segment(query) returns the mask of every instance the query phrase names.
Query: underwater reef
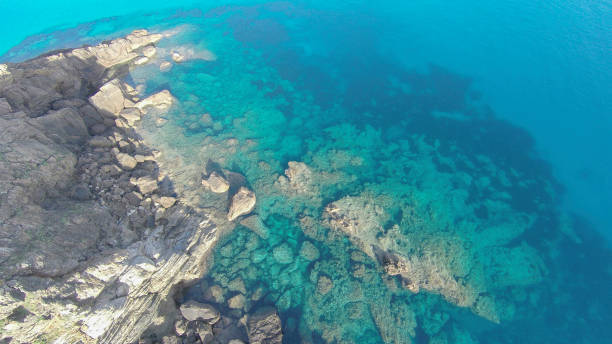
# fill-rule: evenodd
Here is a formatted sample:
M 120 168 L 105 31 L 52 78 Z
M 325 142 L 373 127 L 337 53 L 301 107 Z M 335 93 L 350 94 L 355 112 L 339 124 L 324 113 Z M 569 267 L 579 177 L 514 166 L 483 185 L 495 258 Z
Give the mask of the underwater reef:
M 7 342 L 168 343 L 606 343 L 611 337 L 612 250 L 587 222 L 560 207 L 564 188 L 554 179 L 550 165 L 538 156 L 529 132 L 495 116 L 468 79 L 437 65 L 421 71 L 409 70 L 371 49 L 337 46 L 328 60 L 303 48 L 312 38 L 304 28 L 313 19 L 333 22 L 335 18 L 284 4 L 248 7 L 225 7 L 205 13 L 196 11 L 165 17 L 163 22 L 96 45 L 51 52 L 25 62 L 0 64 L 1 195 L 0 254 L 0 339 Z

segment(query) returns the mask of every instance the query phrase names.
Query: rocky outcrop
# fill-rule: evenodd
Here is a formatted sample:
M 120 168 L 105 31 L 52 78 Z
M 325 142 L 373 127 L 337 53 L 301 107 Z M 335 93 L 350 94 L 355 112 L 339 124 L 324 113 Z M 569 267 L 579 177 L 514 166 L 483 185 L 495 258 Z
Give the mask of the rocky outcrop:
M 255 207 L 256 199 L 255 193 L 245 187 L 241 187 L 238 191 L 232 198 L 231 204 L 229 210 L 227 218 L 230 221 L 232 221 L 243 215 L 250 213 Z
M 175 100 L 167 90 L 140 100 L 132 87 L 121 80 L 122 73 L 133 67 L 136 58 L 155 54 L 153 45 L 163 37 L 140 29 L 125 37 L 95 46 L 56 52 L 18 64 L 0 65 L 0 212 L 0 321 L 3 325 L 0 341 L 27 342 L 52 341 L 68 343 L 76 342 L 125 343 L 136 342 L 143 335 L 158 339 L 173 331 L 178 312 L 173 297 L 181 285 L 202 277 L 208 256 L 218 237 L 218 225 L 201 209 L 186 205 L 164 179 L 154 158 L 155 152 L 147 147 L 136 132 L 139 118 L 151 109 L 168 109 Z M 201 324 L 193 329 L 206 339 L 211 328 Z
M 247 322 L 249 343 L 254 344 L 278 344 L 282 343 L 282 337 L 283 339 L 281 321 L 275 309 L 271 307 L 265 307 L 260 309 L 259 309 L 249 316 Z

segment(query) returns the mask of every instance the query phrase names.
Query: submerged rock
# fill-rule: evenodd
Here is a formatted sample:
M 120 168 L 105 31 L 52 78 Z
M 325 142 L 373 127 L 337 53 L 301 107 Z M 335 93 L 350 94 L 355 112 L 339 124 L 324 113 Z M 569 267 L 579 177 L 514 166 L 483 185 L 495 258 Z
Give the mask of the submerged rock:
M 328 277 L 324 275 L 321 275 L 318 280 L 317 283 L 317 292 L 323 295 L 327 294 L 333 288 L 333 284 L 332 280 Z
M 210 324 L 215 324 L 219 320 L 220 316 L 219 312 L 210 304 L 205 304 L 201 303 L 192 300 L 185 303 L 180 306 L 180 311 L 184 318 L 190 321 L 202 320 Z
M 293 260 L 293 252 L 289 245 L 285 243 L 283 243 L 273 249 L 273 255 L 276 261 L 280 263 L 281 264 L 288 264 L 292 262 Z
M 236 194 L 232 197 L 232 201 L 230 207 L 227 217 L 230 222 L 241 216 L 250 213 L 254 209 L 256 201 L 256 197 L 254 192 L 244 187 L 241 187 Z
M 309 241 L 304 241 L 300 249 L 300 255 L 304 258 L 309 261 L 314 261 L 318 259 L 320 254 L 319 251 L 316 246 Z
M 228 307 L 234 309 L 241 309 L 244 307 L 246 299 L 245 298 L 243 294 L 237 294 L 228 300 Z
M 141 194 L 148 194 L 153 192 L 157 190 L 158 188 L 158 181 L 150 177 L 141 177 L 139 178 L 131 178 L 130 181 L 133 185 L 137 186 Z
M 281 321 L 276 311 L 273 307 L 263 307 L 248 316 L 247 323 L 248 335 L 249 343 L 254 344 L 281 344 L 283 336 L 282 331 Z
M 148 97 L 136 103 L 135 107 L 142 111 L 149 107 L 153 107 L 161 109 L 166 109 L 170 107 L 174 102 L 174 98 L 171 93 L 167 90 L 163 90 Z

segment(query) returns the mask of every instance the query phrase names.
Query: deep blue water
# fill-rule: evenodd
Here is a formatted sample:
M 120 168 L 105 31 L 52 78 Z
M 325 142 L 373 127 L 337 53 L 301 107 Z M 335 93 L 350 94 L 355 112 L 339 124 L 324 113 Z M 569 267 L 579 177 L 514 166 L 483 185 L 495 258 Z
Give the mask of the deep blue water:
M 611 250 L 604 237 L 612 238 L 612 176 L 612 136 L 612 58 L 611 3 L 585 1 L 556 4 L 509 1 L 487 4 L 471 2 L 416 1 L 405 4 L 345 2 L 294 4 L 282 2 L 261 5 L 223 6 L 186 6 L 181 10 L 163 10 L 155 4 L 112 5 L 97 13 L 82 4 L 71 22 L 58 15 L 67 7 L 50 8 L 30 34 L 50 26 L 67 24 L 61 31 L 44 33 L 7 52 L 0 60 L 22 60 L 46 50 L 100 40 L 141 27 L 160 30 L 187 22 L 196 28 L 179 37 L 176 42 L 205 46 L 219 56 L 217 61 L 195 61 L 175 66 L 169 74 L 155 75 L 146 81 L 148 92 L 167 87 L 182 103 L 169 117 L 182 130 L 181 144 L 197 146 L 206 138 L 254 140 L 259 146 L 227 158 L 226 167 L 243 172 L 258 195 L 258 214 L 271 234 L 264 240 L 241 226 L 218 246 L 210 276 L 187 295 L 200 299 L 203 285 L 218 284 L 228 293 L 263 294 L 254 304 L 272 304 L 280 310 L 287 342 L 305 339 L 315 342 L 377 342 L 385 341 L 376 322 L 377 309 L 363 300 L 377 300 L 390 310 L 387 318 L 416 342 L 547 343 L 604 343 L 612 341 Z M 507 272 L 517 280 L 507 285 L 491 270 L 507 271 L 508 266 L 484 263 L 486 286 L 480 294 L 495 299 L 500 324 L 476 306 L 461 307 L 435 292 L 412 293 L 391 285 L 375 261 L 361 255 L 359 246 L 324 226 L 300 227 L 303 219 L 319 217 L 326 203 L 365 193 L 390 198 L 384 232 L 397 223 L 407 241 L 448 240 L 476 246 L 491 228 L 528 213 L 534 219 L 525 232 L 499 244 L 472 249 L 472 256 L 456 258 L 475 269 L 499 252 L 527 247 L 540 258 L 521 262 L 522 251 L 512 251 L 507 260 L 543 266 L 541 279 L 534 282 L 519 272 Z M 321 184 L 320 203 L 293 201 L 268 190 L 268 174 L 281 173 L 289 160 L 303 161 L 319 173 L 340 174 L 334 185 Z M 317 293 L 317 278 L 329 275 L 335 286 L 326 298 Z M 305 242 L 311 242 L 321 254 L 317 261 L 304 260 L 299 254 Z M 135 12 L 153 14 L 114 18 L 76 25 L 103 16 Z M 20 30 L 8 30 L 6 49 L 24 36 Z M 210 128 L 198 121 L 202 112 L 209 112 L 218 123 Z M 455 191 L 466 191 L 465 209 L 454 204 Z M 32 10 L 11 3 L 12 19 Z M 445 228 L 414 226 L 413 217 Z M 567 220 L 576 235 L 562 235 Z M 490 205 L 501 199 L 507 214 Z M 477 182 L 464 186 L 462 179 L 467 174 Z M 245 292 L 235 287 L 237 277 L 245 283 Z M 358 163 L 342 164 L 345 154 Z M 475 232 L 456 228 L 475 224 Z M 358 266 L 363 277 L 352 278 Z

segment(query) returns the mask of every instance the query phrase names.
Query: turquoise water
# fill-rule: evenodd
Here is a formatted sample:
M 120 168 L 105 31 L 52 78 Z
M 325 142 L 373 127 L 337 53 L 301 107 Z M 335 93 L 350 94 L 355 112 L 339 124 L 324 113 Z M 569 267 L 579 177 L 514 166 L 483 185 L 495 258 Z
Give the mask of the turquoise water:
M 286 342 L 375 343 L 604 343 L 612 341 L 611 323 L 612 252 L 602 236 L 611 220 L 607 210 L 612 198 L 610 175 L 610 58 L 609 3 L 578 3 L 554 6 L 508 2 L 492 5 L 416 1 L 408 5 L 371 8 L 362 4 L 334 3 L 303 5 L 277 3 L 156 12 L 150 15 L 102 20 L 36 38 L 3 56 L 7 59 L 22 59 L 50 48 L 103 39 L 140 27 L 162 30 L 188 23 L 177 36 L 161 44 L 161 49 L 182 46 L 214 53 L 217 59 L 195 60 L 176 65 L 167 73 L 158 73 L 156 66 L 146 66 L 129 77 L 134 84 L 145 83 L 147 93 L 168 88 L 180 101 L 166 117 L 170 123 L 154 132 L 158 140 L 179 152 L 185 160 L 213 158 L 224 167 L 242 173 L 258 197 L 255 225 L 239 226 L 217 246 L 209 275 L 189 290 L 185 297 L 209 301 L 211 285 L 222 292 L 213 302 L 238 319 L 243 310 L 228 309 L 227 300 L 242 293 L 247 311 L 268 303 L 280 310 Z M 399 255 L 432 274 L 402 279 L 385 273 L 379 249 Z M 282 179 L 290 161 L 303 162 L 308 170 L 298 188 Z M 350 235 L 342 231 L 329 210 L 331 203 L 360 230 Z M 583 217 L 564 212 L 574 206 Z

